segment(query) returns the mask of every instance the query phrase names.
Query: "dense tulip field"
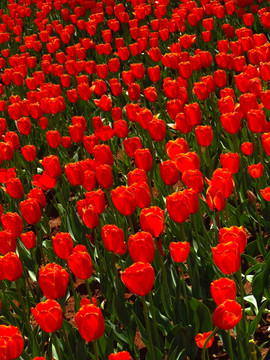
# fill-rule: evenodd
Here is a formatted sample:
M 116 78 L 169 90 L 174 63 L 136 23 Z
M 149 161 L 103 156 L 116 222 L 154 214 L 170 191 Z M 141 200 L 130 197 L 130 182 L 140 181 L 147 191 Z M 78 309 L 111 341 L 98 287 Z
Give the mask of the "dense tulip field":
M 88 360 L 196 360 L 224 359 L 239 360 L 269 359 L 270 206 L 270 8 L 267 0 L 2 0 L 0 11 L 0 220 L 0 360 Z

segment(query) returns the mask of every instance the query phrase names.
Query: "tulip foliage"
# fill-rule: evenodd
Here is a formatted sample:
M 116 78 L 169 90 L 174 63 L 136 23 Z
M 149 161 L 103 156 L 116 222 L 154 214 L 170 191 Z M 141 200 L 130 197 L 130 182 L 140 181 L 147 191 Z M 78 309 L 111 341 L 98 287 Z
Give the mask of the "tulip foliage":
M 270 12 L 267 0 L 181 0 L 177 1 L 161 0 L 2 0 L 0 12 L 0 285 L 0 360 L 80 360 L 85 359 L 108 360 L 191 360 L 216 358 L 215 346 L 219 340 L 221 351 L 232 360 L 261 359 L 268 347 L 258 336 L 258 328 L 267 325 L 269 308 L 270 254 L 270 45 L 269 40 Z

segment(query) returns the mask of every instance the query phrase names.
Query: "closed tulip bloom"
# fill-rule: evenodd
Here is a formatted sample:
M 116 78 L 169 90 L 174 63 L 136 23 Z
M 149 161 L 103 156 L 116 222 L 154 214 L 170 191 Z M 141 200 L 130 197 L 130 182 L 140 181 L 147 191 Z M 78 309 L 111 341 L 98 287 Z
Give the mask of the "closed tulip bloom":
M 85 246 L 83 245 L 77 245 L 73 250 L 72 254 L 67 258 L 68 264 L 71 270 L 76 277 L 83 280 L 87 279 L 92 275 L 93 269 L 92 261 L 90 256 Z
M 130 355 L 127 351 L 122 351 L 117 353 L 111 354 L 110 353 L 108 360 L 132 360 L 131 356 Z
M 205 147 L 210 146 L 213 138 L 213 134 L 212 127 L 209 125 L 204 125 L 206 126 L 200 125 L 195 128 L 195 133 L 198 144 Z
M 123 271 L 121 275 L 121 278 L 124 284 L 130 291 L 136 295 L 143 296 L 147 295 L 151 290 L 154 284 L 155 276 L 154 269 L 149 263 L 137 262 L 132 265 Z
M 84 181 L 82 185 L 87 191 L 92 191 L 96 186 L 96 175 L 94 171 L 90 170 L 85 170 L 84 173 Z
M 243 153 L 247 156 L 250 156 L 253 152 L 253 144 L 250 142 L 245 142 L 241 144 L 241 149 Z
M 198 333 L 195 337 L 195 341 L 197 346 L 202 349 L 204 346 L 205 342 L 210 335 L 212 331 L 208 331 L 210 332 Z M 208 342 L 206 346 L 206 348 L 210 348 L 212 345 L 214 341 L 214 336 L 212 336 Z
M 132 137 L 134 138 L 129 138 L 125 139 L 123 143 L 124 147 L 124 149 L 127 155 L 132 158 L 133 156 L 134 158 L 134 154 L 137 149 L 141 149 L 142 147 L 141 139 L 138 137 Z
M 140 182 L 147 183 L 148 179 L 147 180 L 147 175 L 145 171 L 146 170 L 136 168 L 135 169 L 129 172 L 127 176 L 128 186 L 130 186 L 134 183 L 138 183 Z
M 140 216 L 140 220 L 141 228 L 145 231 L 150 233 L 153 237 L 157 237 L 161 235 L 163 232 L 165 223 L 164 220 L 164 210 L 163 210 L 156 206 L 151 206 L 153 207 L 146 208 L 141 211 Z
M 240 267 L 240 261 L 241 263 L 239 246 L 237 243 L 231 242 L 227 242 L 229 243 L 219 243 L 216 247 L 212 247 L 212 251 L 213 257 L 214 262 L 217 266 L 225 275 L 236 273 Z
M 154 260 L 155 252 L 155 246 L 154 241 L 152 235 L 148 232 L 146 232 L 142 231 L 130 236 L 128 241 L 128 245 L 129 251 L 131 257 L 134 262 L 145 262 L 150 263 Z
M 92 229 L 96 228 L 99 224 L 99 219 L 97 210 L 94 205 L 89 204 L 83 211 L 83 218 L 82 216 L 85 225 L 89 228 Z
M 264 169 L 264 168 L 263 164 L 259 163 L 257 164 L 253 164 L 247 167 L 249 173 L 252 178 L 258 178 L 262 176 Z
M 4 231 L 0 231 L 0 251 L 2 255 L 4 255 L 9 252 L 15 252 L 16 250 L 16 239 L 12 232 L 8 230 L 2 230 Z
M 134 183 L 129 187 L 133 192 L 135 198 L 136 204 L 136 206 L 142 209 L 148 207 L 151 203 L 151 195 L 150 190 L 148 184 L 143 182 L 138 182 L 140 183 Z
M 246 234 L 243 226 L 238 227 L 236 226 L 232 226 L 229 228 L 225 227 L 220 229 L 218 234 L 219 242 L 222 243 L 232 242 L 238 244 L 239 248 L 240 254 L 243 253 L 247 244 L 247 236 Z
M 217 305 L 222 304 L 225 300 L 229 299 L 234 300 L 236 299 L 236 291 L 237 291 L 235 282 L 231 279 L 227 278 L 219 278 L 218 280 L 214 280 L 210 285 L 211 296 Z
M 4 325 L 0 325 L 0 351 L 1 359 L 6 360 L 11 360 L 19 358 L 23 351 L 24 347 L 24 340 L 18 328 L 14 326 L 10 325 L 8 326 Z
M 26 145 L 20 149 L 26 161 L 31 162 L 35 160 L 36 156 L 36 147 L 33 145 Z
M 187 242 L 171 242 L 169 246 L 169 250 L 173 261 L 181 263 L 181 262 L 185 262 L 189 254 L 190 250 L 190 244 Z
M 71 236 L 69 233 L 59 232 L 61 233 L 57 233 L 53 238 L 52 236 L 52 242 L 53 248 L 56 254 L 59 258 L 64 259 L 66 260 L 71 253 L 72 253 L 73 247 L 73 241 Z
M 241 117 L 239 113 L 240 112 L 228 112 L 230 113 L 222 114 L 220 118 L 223 127 L 226 132 L 230 134 L 235 134 L 240 130 L 241 124 Z
M 127 247 L 125 242 L 125 238 L 124 234 L 123 229 L 119 228 L 115 225 L 110 225 L 106 224 L 108 225 L 103 226 L 101 230 L 101 234 L 104 245 L 107 250 L 117 254 L 119 255 L 123 255 L 127 252 Z
M 36 199 L 38 202 L 41 208 L 44 208 L 46 206 L 47 202 L 47 201 L 42 189 L 35 187 L 34 189 L 30 190 L 30 191 L 27 195 L 27 199 Z
M 94 146 L 93 153 L 95 160 L 97 163 L 97 165 L 107 164 L 111 166 L 113 165 L 114 161 L 113 155 L 111 150 L 109 146 L 105 144 L 101 144 L 103 145 L 98 145 Z
M 98 214 L 101 214 L 105 209 L 105 197 L 104 192 L 100 189 L 96 190 L 98 191 L 91 191 L 86 193 L 85 196 L 87 206 L 89 205 L 93 205 L 95 208 Z
M 185 117 L 189 125 L 194 126 L 199 125 L 201 122 L 201 112 L 200 107 L 198 103 L 190 103 L 185 105 L 184 110 Z
M 113 178 L 111 166 L 105 164 L 99 166 L 95 169 L 96 173 L 96 178 L 98 183 L 102 188 L 106 189 L 110 188 L 113 184 Z
M 189 152 L 185 153 L 182 153 L 177 156 L 174 161 L 180 173 L 182 173 L 186 170 L 192 170 L 199 169 L 200 165 L 200 160 L 196 152 Z
M 162 162 L 159 167 L 161 177 L 163 181 L 166 185 L 171 186 L 175 184 L 179 181 L 179 177 L 180 178 L 178 170 L 175 164 L 172 160 L 169 160 Z
M 169 158 L 174 161 L 177 157 L 179 155 L 182 153 L 186 153 L 189 151 L 187 142 L 183 138 L 179 138 L 175 140 L 170 140 L 166 145 L 166 152 Z
M 41 210 L 38 201 L 35 199 L 29 199 L 22 201 L 19 205 L 22 216 L 27 223 L 31 225 L 35 224 L 39 222 L 41 218 Z
M 135 159 L 135 163 L 137 167 L 142 169 L 146 171 L 147 172 L 151 170 L 152 166 L 152 157 L 151 153 L 149 149 L 137 149 L 134 154 Z
M 31 132 L 31 122 L 29 118 L 27 117 L 23 117 L 17 120 L 17 126 L 20 133 L 25 136 L 30 134 Z
M 190 213 L 190 208 L 188 198 L 186 194 L 182 191 L 179 191 L 167 196 L 166 201 L 166 205 L 168 213 L 172 220 L 178 223 L 182 223 L 189 217 Z
M 78 186 L 83 184 L 84 180 L 84 172 L 82 167 L 80 163 L 78 162 L 74 163 L 70 163 L 65 165 L 65 173 L 69 182 L 72 186 Z
M 270 156 L 270 132 L 266 133 L 263 133 L 261 136 L 261 138 L 264 150 L 265 150 L 266 154 Z
M 23 228 L 23 224 L 22 219 L 19 215 L 18 213 L 13 213 L 9 212 L 7 213 L 2 215 L 1 219 L 3 230 L 7 230 L 11 231 L 15 238 L 19 236 L 22 232 Z
M 222 167 L 229 170 L 232 174 L 236 174 L 238 172 L 240 164 L 240 158 L 238 153 L 228 153 L 224 154 L 221 154 L 220 156 L 220 160 Z
M 65 270 L 59 265 L 54 263 L 50 263 L 45 266 L 40 268 L 38 281 L 40 288 L 45 296 L 49 299 L 53 300 L 58 299 L 65 296 L 67 287 L 69 280 L 69 276 L 66 270 Z
M 40 161 L 47 175 L 48 175 L 53 178 L 56 178 L 62 175 L 62 171 L 60 163 L 58 156 L 52 155 L 48 155 L 50 156 L 45 157 Z
M 136 207 L 136 202 L 135 197 L 132 190 L 127 187 L 123 186 L 119 186 L 111 191 L 111 197 L 114 204 L 117 210 L 123 215 L 128 216 L 132 214 L 135 211 Z
M 22 197 L 24 192 L 22 184 L 20 179 L 18 178 L 10 178 L 6 183 L 6 188 L 8 195 L 15 199 L 18 199 Z
M 1 264 L 4 276 L 8 281 L 15 281 L 21 277 L 23 273 L 23 270 L 21 262 L 19 258 L 15 252 L 7 252 L 9 253 L 5 254 L 1 261 Z
M 84 340 L 89 342 L 94 341 L 100 338 L 103 334 L 105 330 L 104 319 L 100 308 L 95 305 L 90 303 L 89 299 L 83 299 L 81 302 L 81 307 L 75 316 L 75 322 L 79 332 L 81 336 Z
M 266 123 L 266 117 L 264 111 L 261 109 L 252 109 L 247 112 L 247 124 L 250 131 L 254 133 L 260 133 L 264 131 Z
M 49 146 L 52 148 L 56 148 L 60 145 L 61 139 L 61 138 L 60 134 L 58 130 L 48 130 L 46 134 L 46 138 Z
M 157 91 L 155 87 L 149 87 L 145 89 L 144 90 L 144 95 L 146 99 L 150 102 L 156 102 L 158 98 L 158 96 Z
M 183 191 L 188 198 L 189 207 L 190 211 L 190 214 L 194 214 L 198 212 L 199 208 L 199 198 L 197 193 L 192 189 L 186 189 Z
M 57 301 L 48 299 L 44 302 L 38 303 L 35 308 L 31 308 L 31 311 L 34 316 L 36 321 L 43 331 L 47 332 L 48 333 L 52 333 L 61 328 L 63 321 L 63 313 L 61 307 L 58 303 Z
M 149 77 L 152 82 L 156 82 L 160 80 L 161 71 L 159 65 L 154 66 L 156 67 L 148 67 L 148 71 Z
M 154 141 L 161 142 L 165 139 L 166 133 L 166 126 L 163 120 L 155 117 L 148 123 L 148 130 L 151 137 Z
M 239 303 L 234 300 L 227 299 L 222 303 L 218 306 L 214 312 L 212 320 L 213 320 L 213 324 L 223 330 L 229 330 L 233 328 L 234 326 L 238 324 L 242 317 L 242 309 Z
M 225 87 L 227 83 L 227 76 L 225 71 L 220 69 L 218 69 L 213 73 L 213 77 L 216 85 L 217 86 L 221 88 Z
M 26 248 L 29 250 L 35 247 L 36 245 L 36 236 L 34 232 L 33 231 L 29 231 L 29 232 L 21 234 L 20 236 L 21 240 Z
M 222 192 L 224 196 L 224 198 L 228 198 L 231 194 L 232 192 L 234 187 L 234 183 L 232 174 L 230 171 L 226 169 L 221 169 L 219 168 L 214 171 L 213 176 L 211 181 L 211 185 L 216 188 L 221 189 Z
M 204 180 L 201 172 L 197 169 L 193 170 L 185 170 L 182 175 L 182 180 L 187 187 L 194 190 L 197 194 L 201 193 L 203 189 L 204 185 Z

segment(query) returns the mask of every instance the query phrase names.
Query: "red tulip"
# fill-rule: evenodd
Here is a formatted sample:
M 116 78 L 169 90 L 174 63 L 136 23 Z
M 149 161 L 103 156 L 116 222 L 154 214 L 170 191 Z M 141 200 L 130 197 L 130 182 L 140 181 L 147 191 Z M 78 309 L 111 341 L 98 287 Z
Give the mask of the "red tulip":
M 216 304 L 218 305 L 222 304 L 225 300 L 229 299 L 234 300 L 236 299 L 236 291 L 237 291 L 235 282 L 231 279 L 227 278 L 219 278 L 218 280 L 214 280 L 211 284 L 210 287 L 211 295 Z
M 34 316 L 36 321 L 43 331 L 47 332 L 48 333 L 52 333 L 61 328 L 63 321 L 63 313 L 60 305 L 54 300 L 47 300 L 44 302 L 38 303 L 35 308 L 31 308 L 31 311 Z
M 21 262 L 19 258 L 16 253 L 12 252 L 7 252 L 9 253 L 5 254 L 1 261 L 1 264 L 4 276 L 8 281 L 15 281 L 21 277 L 23 273 L 23 270 Z
M 19 215 L 18 213 L 13 213 L 9 212 L 5 214 L 4 213 L 1 217 L 1 220 L 3 228 L 3 230 L 9 230 L 15 237 L 15 238 L 19 236 L 22 232 L 23 228 L 23 224 L 22 219 Z
M 125 241 L 124 233 L 122 229 L 117 227 L 116 225 L 110 225 L 106 224 L 108 225 L 103 226 L 101 230 L 101 234 L 104 245 L 107 250 L 117 254 L 119 255 L 123 255 L 127 252 L 127 247 Z
M 236 243 L 239 247 L 240 254 L 243 253 L 247 244 L 247 236 L 246 234 L 243 226 L 238 227 L 236 226 L 231 226 L 230 228 L 226 228 L 226 227 L 220 229 L 219 232 L 218 236 L 220 244 L 221 243 L 226 243 L 231 242 Z
M 134 262 L 145 262 L 150 263 L 154 260 L 155 252 L 155 246 L 152 235 L 150 233 L 142 231 L 130 236 L 128 242 L 129 252 L 131 257 Z
M 204 346 L 205 342 L 210 335 L 212 331 L 208 331 L 210 332 L 198 333 L 195 337 L 195 341 L 198 347 L 202 349 Z M 214 341 L 214 336 L 212 336 L 208 342 L 206 346 L 206 348 L 210 348 L 212 345 Z
M 237 243 L 231 242 L 227 242 L 229 243 L 220 243 L 215 247 L 212 248 L 212 250 L 213 258 L 214 262 L 223 273 L 227 275 L 227 274 L 231 274 L 237 272 L 240 267 L 240 261 L 241 263 L 239 246 Z
M 144 231 L 149 232 L 153 237 L 157 237 L 161 235 L 164 229 L 164 210 L 163 210 L 156 206 L 151 206 L 153 207 L 143 209 L 140 214 L 140 223 L 143 230 Z
M 189 254 L 190 250 L 190 244 L 187 242 L 171 242 L 169 246 L 169 250 L 173 261 L 178 262 L 185 262 Z
M 83 299 L 81 302 L 81 306 L 80 310 L 76 313 L 75 318 L 75 322 L 78 328 L 80 334 L 84 340 L 89 342 L 94 341 L 98 339 L 104 334 L 105 328 L 103 316 L 101 310 L 95 305 L 90 303 L 89 299 Z
M 35 224 L 39 222 L 41 218 L 41 212 L 39 204 L 37 200 L 35 199 L 28 199 L 23 201 L 19 203 L 19 205 L 22 216 L 27 223 L 31 225 Z
M 59 232 L 61 233 L 57 233 L 53 238 L 52 236 L 52 242 L 53 248 L 57 256 L 62 259 L 67 259 L 70 254 L 72 253 L 73 247 L 73 241 L 71 236 L 69 233 Z
M 54 263 L 50 263 L 45 266 L 40 268 L 38 281 L 40 288 L 46 297 L 53 300 L 58 299 L 66 295 L 66 290 L 69 280 L 69 276 L 66 270 L 65 270 L 59 265 Z
M 188 197 L 184 191 L 179 191 L 167 196 L 166 201 L 166 205 L 168 213 L 172 220 L 178 223 L 182 223 L 189 217 L 190 213 L 190 209 Z
M 20 236 L 21 240 L 26 248 L 30 250 L 36 246 L 36 236 L 34 232 L 33 231 L 29 231 L 29 232 L 21 234 Z
M 121 278 L 124 284 L 129 290 L 131 292 L 135 294 L 140 296 L 144 296 L 148 294 L 151 290 L 154 284 L 155 276 L 154 270 L 150 264 L 141 262 L 136 262 L 128 268 L 123 271 L 121 275 Z
M 136 202 L 135 197 L 132 190 L 127 187 L 123 186 L 119 186 L 111 191 L 111 197 L 114 204 L 117 210 L 123 215 L 128 216 L 132 214 L 135 211 L 136 207 Z
M 68 263 L 69 266 L 74 275 L 78 278 L 83 280 L 87 279 L 92 275 L 93 269 L 92 261 L 90 256 L 87 251 L 86 247 L 83 245 L 77 245 L 73 250 L 71 255 L 69 255 L 67 259 Z
M 24 347 L 24 340 L 18 328 L 14 326 L 10 325 L 8 326 L 4 325 L 0 325 L 0 353 L 1 359 L 6 360 L 11 360 L 19 358 L 23 351 Z
M 213 315 L 213 324 L 223 330 L 229 330 L 231 329 L 241 320 L 242 316 L 242 309 L 240 305 L 234 300 L 227 299 L 216 308 Z

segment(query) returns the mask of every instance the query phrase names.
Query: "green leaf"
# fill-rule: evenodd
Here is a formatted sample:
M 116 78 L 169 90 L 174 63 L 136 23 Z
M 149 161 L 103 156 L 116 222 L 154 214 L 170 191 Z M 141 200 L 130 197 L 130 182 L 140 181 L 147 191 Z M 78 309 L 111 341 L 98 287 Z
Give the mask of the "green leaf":
M 255 332 L 259 323 L 264 312 L 266 306 L 268 302 L 269 301 L 265 301 L 261 306 L 257 314 L 256 315 L 255 319 L 250 323 L 249 330 L 249 335 L 254 335 Z
M 200 301 L 194 298 L 191 298 L 189 302 L 190 307 L 193 312 L 193 319 L 194 323 L 195 333 L 202 332 L 206 332 L 211 330 L 212 328 L 212 317 L 209 310 L 207 306 Z

